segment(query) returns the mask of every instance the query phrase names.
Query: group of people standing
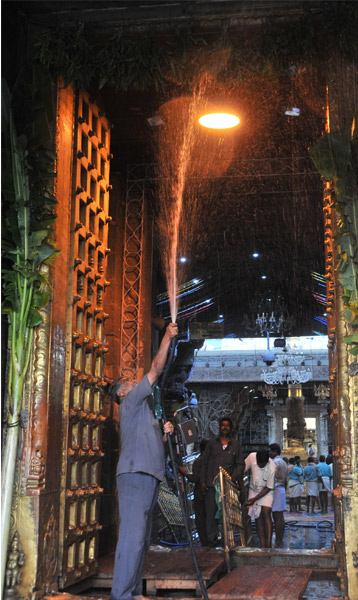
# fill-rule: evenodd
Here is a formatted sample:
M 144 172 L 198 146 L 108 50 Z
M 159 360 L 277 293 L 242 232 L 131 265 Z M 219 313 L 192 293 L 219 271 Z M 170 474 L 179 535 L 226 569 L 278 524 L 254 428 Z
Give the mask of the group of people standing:
M 180 467 L 181 473 L 195 484 L 194 491 L 194 504 L 196 525 L 200 541 L 202 546 L 218 546 L 219 522 L 217 516 L 218 507 L 216 496 L 215 482 L 221 466 L 240 487 L 240 501 L 247 504 L 249 515 L 255 520 L 261 547 L 270 548 L 274 523 L 276 538 L 276 547 L 282 547 L 285 523 L 283 513 L 286 508 L 286 483 L 288 471 L 287 463 L 280 457 L 280 446 L 276 443 L 271 444 L 268 449 L 252 453 L 244 460 L 242 450 L 239 442 L 231 437 L 232 427 L 231 418 L 223 417 L 219 423 L 219 435 L 214 440 L 203 440 L 201 446 L 202 455 L 193 463 L 193 473 L 188 473 L 184 467 Z M 243 479 L 244 472 L 251 472 L 248 500 L 246 500 Z
M 301 504 L 301 495 L 306 491 L 307 513 L 315 511 L 316 501 L 321 513 L 328 513 L 328 498 L 332 490 L 333 468 L 333 455 L 326 456 L 321 455 L 318 460 L 308 455 L 307 465 L 302 467 L 300 455 L 290 459 L 282 458 L 279 444 L 273 442 L 266 450 L 250 453 L 244 461 L 240 445 L 237 440 L 231 438 L 232 423 L 230 418 L 225 417 L 220 420 L 220 429 L 218 437 L 213 440 L 201 440 L 201 456 L 193 463 L 193 473 L 189 474 L 184 467 L 180 467 L 181 473 L 194 483 L 194 504 L 197 529 L 202 546 L 216 546 L 218 542 L 219 521 L 216 517 L 218 507 L 215 494 L 215 480 L 221 466 L 241 488 L 240 500 L 248 506 L 249 515 L 255 520 L 261 547 L 270 548 L 274 526 L 275 532 L 275 548 L 282 548 L 285 527 L 284 512 L 286 508 L 286 492 L 288 488 L 290 512 L 302 511 Z M 249 496 L 246 501 L 243 486 L 243 477 L 244 472 L 250 472 Z
M 322 513 L 327 513 L 329 496 L 332 492 L 333 483 L 333 458 L 331 454 L 325 456 L 321 454 L 318 461 L 312 453 L 308 457 L 306 466 L 302 468 L 300 456 L 295 456 L 289 460 L 288 475 L 288 479 L 290 512 L 298 512 L 302 511 L 301 502 L 301 495 L 305 492 L 304 485 L 306 486 L 306 494 L 307 512 L 315 513 L 316 502 Z

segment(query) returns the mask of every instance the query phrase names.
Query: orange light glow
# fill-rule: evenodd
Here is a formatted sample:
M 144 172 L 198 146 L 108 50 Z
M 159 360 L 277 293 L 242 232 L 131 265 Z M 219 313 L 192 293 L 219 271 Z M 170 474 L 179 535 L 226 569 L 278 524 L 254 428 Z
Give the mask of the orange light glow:
M 236 116 L 232 114 L 224 113 L 213 113 L 207 114 L 199 118 L 199 123 L 203 126 L 208 128 L 217 129 L 226 129 L 234 127 L 240 123 L 240 119 Z

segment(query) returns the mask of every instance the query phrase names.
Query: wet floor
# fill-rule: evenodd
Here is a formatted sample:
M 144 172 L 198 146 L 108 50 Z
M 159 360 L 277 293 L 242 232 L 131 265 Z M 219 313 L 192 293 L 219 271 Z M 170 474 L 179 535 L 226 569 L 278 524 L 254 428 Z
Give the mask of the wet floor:
M 313 514 L 304 512 L 292 513 L 284 511 L 285 527 L 285 531 L 283 541 L 283 547 L 286 549 L 299 550 L 310 550 L 314 549 L 319 550 L 327 548 L 331 548 L 335 536 L 334 527 L 334 515 L 333 511 L 324 514 L 320 513 Z M 252 522 L 253 540 L 253 547 L 260 548 L 259 538 L 256 531 L 255 522 Z M 272 546 L 274 547 L 275 543 L 275 532 L 273 528 Z M 238 544 L 240 545 L 240 539 L 238 534 L 237 539 Z
M 301 600 L 337 600 L 341 599 L 343 600 L 343 596 L 341 592 L 340 585 L 338 581 L 309 581 L 306 588 Z
M 285 522 L 284 547 L 291 549 L 316 549 L 331 548 L 331 543 L 335 536 L 334 529 L 334 513 L 331 511 L 324 514 L 320 513 L 312 514 L 308 514 L 304 512 L 296 513 L 284 513 Z M 275 535 L 273 535 L 273 542 L 275 539 Z

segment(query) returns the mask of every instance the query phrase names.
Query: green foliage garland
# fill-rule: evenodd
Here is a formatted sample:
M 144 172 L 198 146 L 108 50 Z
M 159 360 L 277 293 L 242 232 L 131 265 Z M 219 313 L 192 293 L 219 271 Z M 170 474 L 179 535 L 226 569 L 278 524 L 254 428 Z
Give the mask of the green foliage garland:
M 25 71 L 25 77 L 19 77 L 12 98 L 5 82 L 2 82 L 3 132 L 3 183 L 2 298 L 2 309 L 7 315 L 9 326 L 8 344 L 10 352 L 8 372 L 7 430 L 2 456 L 2 491 L 1 514 L 2 542 L 1 553 L 1 589 L 3 588 L 6 562 L 11 510 L 16 464 L 16 459 L 25 380 L 31 355 L 34 328 L 43 321 L 39 310 L 47 304 L 51 293 L 48 284 L 48 275 L 40 271 L 43 264 L 52 262 L 58 253 L 51 239 L 55 217 L 53 212 L 55 201 L 52 191 L 54 156 L 48 148 L 51 136 L 49 122 L 51 110 L 45 100 L 52 93 L 48 86 L 49 78 L 45 76 L 41 67 L 37 67 L 32 70 Z M 24 133 L 17 134 L 13 112 L 17 108 L 13 97 L 20 97 L 22 110 L 18 112 L 18 123 Z
M 21 123 L 20 127 L 25 132 L 17 136 L 11 104 L 12 100 L 5 82 L 3 82 L 3 104 L 5 119 L 3 126 L 4 133 L 3 164 L 3 217 L 2 222 L 3 296 L 2 309 L 8 316 L 11 328 L 16 314 L 21 314 L 21 328 L 32 328 L 39 324 L 42 320 L 38 310 L 46 305 L 51 292 L 47 291 L 48 280 L 40 271 L 41 265 L 54 259 L 57 253 L 51 238 L 55 221 L 54 206 L 56 202 L 52 190 L 53 184 L 55 155 L 48 147 L 51 137 L 49 122 L 49 109 L 46 100 L 48 85 L 43 89 L 44 75 L 41 66 L 33 69 L 31 81 L 18 79 L 18 85 L 27 96 L 22 95 L 22 113 L 28 115 L 27 123 Z M 24 294 L 29 294 L 24 307 L 20 308 L 24 301 Z
M 108 85 L 123 91 L 140 91 L 154 89 L 164 91 L 174 85 L 187 87 L 203 65 L 203 57 L 219 49 L 229 49 L 232 54 L 220 77 L 240 80 L 247 72 L 268 70 L 287 69 L 290 65 L 300 63 L 318 64 L 336 52 L 350 60 L 357 56 L 358 6 L 353 2 L 322 2 L 322 9 L 317 15 L 308 9 L 297 20 L 282 23 L 269 17 L 253 40 L 246 40 L 242 30 L 229 32 L 227 24 L 223 22 L 217 39 L 206 39 L 193 31 L 201 31 L 194 19 L 190 24 L 169 28 L 165 37 L 155 35 L 153 28 L 137 33 L 127 25 L 113 24 L 121 28 L 104 43 L 99 40 L 93 27 L 81 24 L 75 28 L 68 24 L 52 29 L 43 29 L 37 32 L 33 41 L 36 59 L 56 76 L 61 75 L 66 85 L 71 82 L 83 89 L 88 89 L 92 86 L 99 88 Z

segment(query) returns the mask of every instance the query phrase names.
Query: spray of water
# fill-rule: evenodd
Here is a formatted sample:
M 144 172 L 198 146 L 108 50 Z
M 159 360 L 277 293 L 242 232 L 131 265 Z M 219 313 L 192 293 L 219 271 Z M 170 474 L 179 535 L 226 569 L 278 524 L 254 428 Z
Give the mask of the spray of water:
M 296 68 L 294 73 L 266 69 L 265 74 L 243 69 L 232 76 L 226 54 L 219 53 L 210 57 L 212 79 L 201 77 L 190 96 L 174 98 L 162 106 L 159 112 L 166 125 L 157 128 L 158 193 L 160 253 L 167 282 L 172 319 L 178 320 L 197 313 L 184 303 L 190 303 L 192 296 L 181 302 L 186 306 L 178 310 L 177 288 L 190 278 L 204 278 L 208 295 L 218 309 L 205 314 L 211 319 L 225 311 L 225 329 L 231 333 L 246 335 L 255 330 L 255 324 L 247 326 L 251 312 L 252 298 L 285 298 L 291 315 L 296 314 L 305 327 L 312 300 L 310 271 L 323 272 L 321 197 L 321 181 L 312 168 L 307 150 L 322 134 L 325 87 L 324 75 L 308 67 Z M 213 96 L 224 98 L 236 105 L 241 122 L 236 132 L 224 133 L 206 131 L 198 125 L 196 111 L 206 102 L 211 103 Z M 300 118 L 284 114 L 288 106 L 300 106 Z M 261 251 L 259 261 L 251 260 L 251 252 Z M 178 261 L 182 255 L 189 257 L 184 265 Z M 226 75 L 219 70 L 226 64 Z M 262 272 L 268 279 L 260 281 Z M 192 259 L 196 266 L 190 272 Z
M 166 272 L 168 289 L 170 301 L 170 309 L 172 321 L 176 321 L 178 309 L 177 293 L 178 285 L 178 269 L 179 247 L 180 230 L 183 217 L 184 193 L 188 170 L 188 166 L 190 162 L 193 146 L 193 132 L 194 128 L 193 117 L 193 105 L 188 116 L 188 121 L 184 127 L 182 143 L 178 154 L 177 173 L 172 185 L 172 237 L 169 241 L 169 267 Z
M 167 282 L 171 317 L 173 321 L 177 321 L 178 307 L 177 289 L 184 281 L 186 274 L 185 264 L 179 263 L 179 257 L 190 253 L 198 234 L 198 227 L 203 207 L 203 192 L 211 180 L 205 179 L 209 174 L 213 178 L 225 169 L 232 159 L 233 151 L 233 139 L 223 144 L 223 140 L 219 133 L 212 135 L 198 125 L 198 118 L 208 106 L 207 90 L 211 82 L 210 77 L 201 75 L 190 97 L 182 97 L 171 100 L 162 107 L 160 113 L 165 124 L 158 133 L 157 144 L 160 207 L 159 222 L 159 232 L 163 265 Z

